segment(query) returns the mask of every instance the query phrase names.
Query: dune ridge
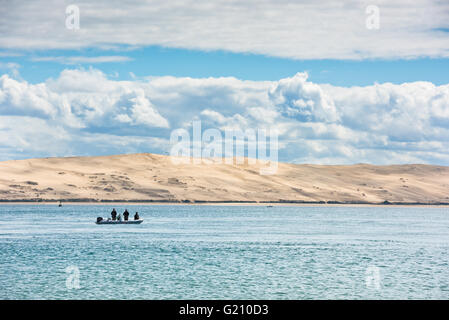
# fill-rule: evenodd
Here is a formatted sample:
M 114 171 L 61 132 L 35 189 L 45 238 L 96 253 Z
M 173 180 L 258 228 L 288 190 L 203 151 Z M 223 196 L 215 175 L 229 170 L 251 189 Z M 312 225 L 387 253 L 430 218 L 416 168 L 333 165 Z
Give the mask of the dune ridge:
M 417 164 L 380 166 L 364 164 L 350 165 L 316 165 L 279 163 L 277 173 L 273 175 L 259 175 L 259 165 L 238 164 L 173 164 L 169 156 L 145 153 L 108 156 L 52 158 L 0 161 L 0 201 L 61 201 L 88 202 L 109 201 L 211 203 L 217 202 L 316 203 L 414 204 L 449 204 L 449 167 Z

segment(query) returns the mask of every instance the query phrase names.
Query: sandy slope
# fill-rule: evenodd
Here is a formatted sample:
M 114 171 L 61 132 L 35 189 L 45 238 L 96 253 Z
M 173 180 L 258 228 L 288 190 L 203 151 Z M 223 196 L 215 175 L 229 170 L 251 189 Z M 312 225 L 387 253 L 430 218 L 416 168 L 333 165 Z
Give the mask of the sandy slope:
M 276 175 L 259 175 L 259 166 L 214 164 L 173 164 L 169 156 L 150 154 L 133 154 L 116 156 L 90 157 L 53 158 L 8 161 L 0 162 L 0 200 L 42 200 L 59 199 L 80 201 L 87 200 L 133 200 L 178 201 L 299 201 L 311 202 L 326 201 L 380 203 L 385 201 L 407 203 L 449 203 L 449 167 L 424 165 L 406 165 L 376 166 L 363 164 L 347 166 L 297 165 L 280 163 Z

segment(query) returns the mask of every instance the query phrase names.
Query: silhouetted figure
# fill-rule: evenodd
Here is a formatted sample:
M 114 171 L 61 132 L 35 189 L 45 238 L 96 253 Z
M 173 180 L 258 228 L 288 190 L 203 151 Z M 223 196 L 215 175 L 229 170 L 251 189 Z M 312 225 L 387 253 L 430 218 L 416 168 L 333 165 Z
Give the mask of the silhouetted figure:
M 126 208 L 123 214 L 125 222 L 126 221 L 128 221 L 129 213 L 127 209 Z
M 140 218 L 138 214 L 138 212 L 136 212 L 134 216 L 134 220 L 139 220 Z
M 118 214 L 117 220 L 119 221 L 123 220 L 121 218 L 121 216 L 122 215 Z
M 101 222 L 103 219 L 102 217 L 97 217 L 97 223 Z
M 114 207 L 111 213 L 112 220 L 114 220 L 115 222 L 117 215 L 117 213 Z

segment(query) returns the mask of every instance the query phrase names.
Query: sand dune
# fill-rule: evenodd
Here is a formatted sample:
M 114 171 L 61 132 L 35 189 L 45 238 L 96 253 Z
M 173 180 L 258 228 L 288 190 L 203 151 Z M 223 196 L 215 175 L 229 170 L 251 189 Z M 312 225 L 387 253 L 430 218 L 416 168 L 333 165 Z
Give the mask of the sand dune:
M 300 165 L 280 163 L 276 175 L 259 175 L 259 167 L 245 164 L 239 165 L 211 164 L 173 164 L 169 157 L 155 154 L 133 154 L 112 156 L 56 158 L 17 160 L 0 162 L 0 201 L 37 201 L 48 200 L 83 201 L 121 201 L 222 202 L 297 202 L 360 203 L 421 203 L 432 204 L 449 203 L 449 167 L 426 165 L 401 165 L 379 166 L 363 164 L 343 166 Z

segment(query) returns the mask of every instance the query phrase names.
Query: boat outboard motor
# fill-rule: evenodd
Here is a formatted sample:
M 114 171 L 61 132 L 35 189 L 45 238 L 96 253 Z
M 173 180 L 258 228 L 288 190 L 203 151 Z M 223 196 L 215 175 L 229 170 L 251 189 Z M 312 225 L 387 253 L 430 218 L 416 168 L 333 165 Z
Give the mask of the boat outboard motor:
M 101 217 L 97 217 L 97 223 L 102 221 L 104 219 Z

